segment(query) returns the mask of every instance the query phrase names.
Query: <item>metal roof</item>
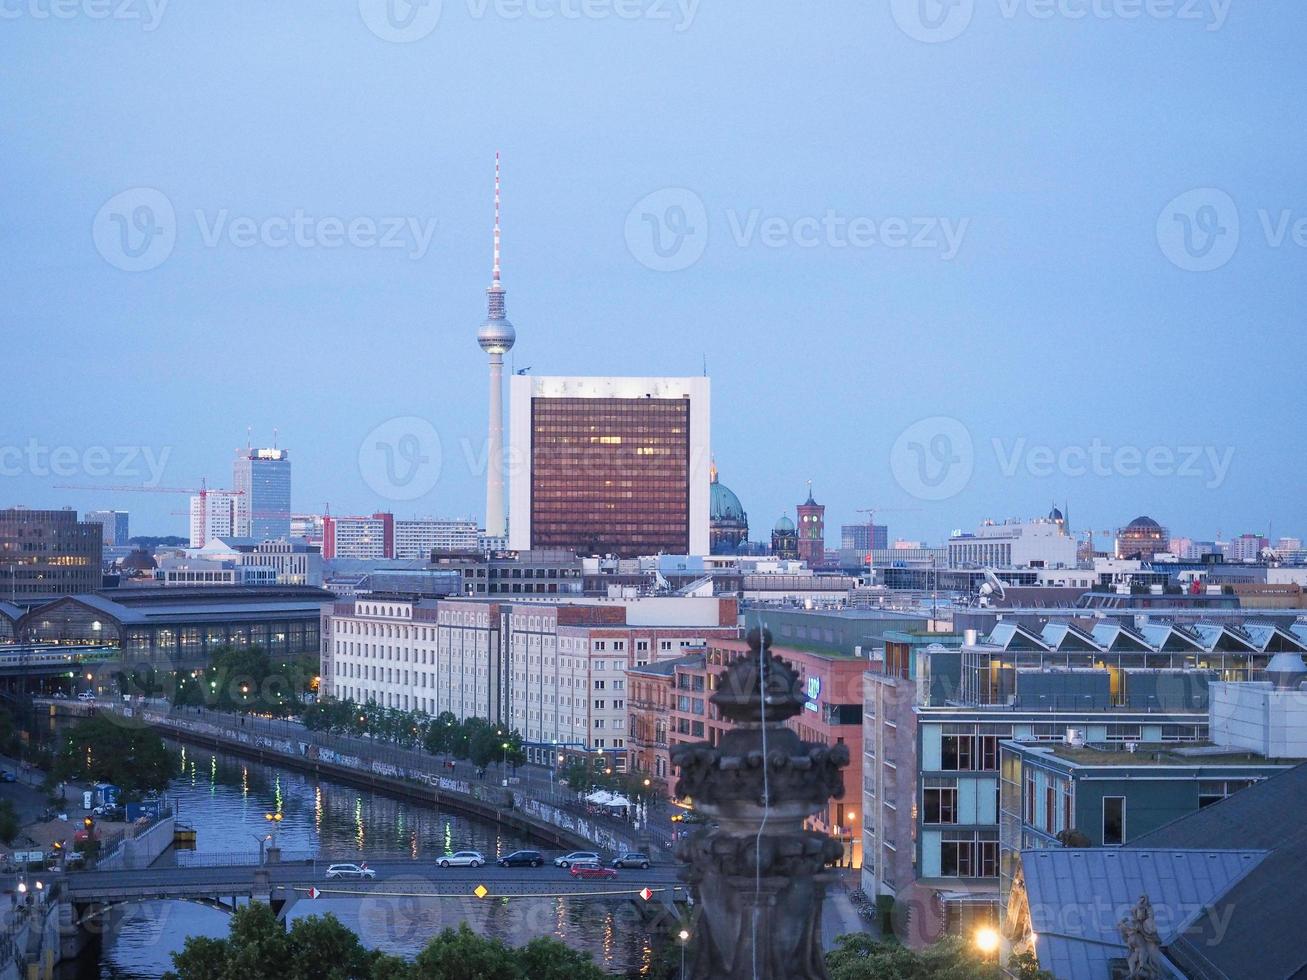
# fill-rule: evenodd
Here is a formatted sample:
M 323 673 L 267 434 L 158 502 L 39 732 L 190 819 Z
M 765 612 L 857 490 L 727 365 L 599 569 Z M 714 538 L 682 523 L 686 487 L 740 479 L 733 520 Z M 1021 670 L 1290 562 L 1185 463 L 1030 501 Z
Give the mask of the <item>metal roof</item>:
M 1040 966 L 1062 980 L 1099 980 L 1111 976 L 1109 961 L 1127 955 L 1117 924 L 1144 894 L 1152 901 L 1162 946 L 1168 946 L 1211 905 L 1266 859 L 1266 850 L 1184 850 L 1121 848 L 1048 848 L 1022 851 L 1021 860 Z
M 1166 952 L 1192 976 L 1297 978 L 1307 976 L 1307 949 L 1302 940 L 1304 883 L 1307 879 L 1307 825 L 1300 816 L 1307 808 L 1307 763 L 1241 790 L 1222 801 L 1178 819 L 1134 841 L 1137 846 L 1191 848 L 1239 846 L 1265 848 L 1267 857 L 1214 901 L 1210 912 L 1202 917 Z

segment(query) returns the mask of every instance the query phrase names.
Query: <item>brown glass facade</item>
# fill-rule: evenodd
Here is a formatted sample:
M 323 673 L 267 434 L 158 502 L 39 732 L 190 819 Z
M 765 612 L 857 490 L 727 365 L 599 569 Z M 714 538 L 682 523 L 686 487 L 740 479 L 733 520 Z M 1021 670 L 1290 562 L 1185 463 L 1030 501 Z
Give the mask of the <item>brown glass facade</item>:
M 690 399 L 686 398 L 579 398 L 553 397 L 531 399 L 531 547 L 567 549 L 585 555 L 643 556 L 663 552 L 685 555 L 689 550 Z

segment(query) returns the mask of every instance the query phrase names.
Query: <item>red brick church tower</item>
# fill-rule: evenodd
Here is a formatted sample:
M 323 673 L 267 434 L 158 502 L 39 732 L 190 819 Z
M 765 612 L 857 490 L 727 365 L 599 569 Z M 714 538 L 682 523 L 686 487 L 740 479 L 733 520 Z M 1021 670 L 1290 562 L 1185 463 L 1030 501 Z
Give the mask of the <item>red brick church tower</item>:
M 797 506 L 798 519 L 798 557 L 812 567 L 820 566 L 824 561 L 824 506 L 817 503 L 813 498 L 811 481 L 808 481 L 808 497 L 806 502 Z

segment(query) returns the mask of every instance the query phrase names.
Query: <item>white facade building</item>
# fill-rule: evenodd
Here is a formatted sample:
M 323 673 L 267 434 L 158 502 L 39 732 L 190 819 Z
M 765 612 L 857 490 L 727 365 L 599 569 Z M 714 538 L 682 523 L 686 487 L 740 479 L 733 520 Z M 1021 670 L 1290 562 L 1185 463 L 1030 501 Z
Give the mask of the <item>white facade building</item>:
M 190 497 L 190 516 L 189 539 L 191 548 L 202 548 L 215 538 L 229 538 L 236 535 L 237 511 L 239 495 L 219 490 Z
M 705 597 L 647 597 L 628 599 L 581 599 L 565 602 L 360 598 L 336 602 L 323 616 L 322 690 L 338 698 L 436 714 L 449 710 L 458 718 L 481 717 L 520 731 L 533 761 L 546 761 L 557 749 L 566 747 L 614 753 L 616 767 L 625 766 L 627 729 L 626 668 L 678 656 L 712 638 L 738 636 L 736 601 Z
M 467 520 L 413 519 L 396 519 L 394 529 L 394 557 L 398 559 L 426 559 L 432 551 L 473 551 L 478 549 L 478 526 L 476 521 Z
M 1074 568 L 1077 564 L 1077 543 L 1061 520 L 1041 518 L 1028 521 L 987 522 L 978 527 L 975 533 L 956 535 L 948 541 L 948 563 L 951 568 L 995 567 L 1000 568 Z

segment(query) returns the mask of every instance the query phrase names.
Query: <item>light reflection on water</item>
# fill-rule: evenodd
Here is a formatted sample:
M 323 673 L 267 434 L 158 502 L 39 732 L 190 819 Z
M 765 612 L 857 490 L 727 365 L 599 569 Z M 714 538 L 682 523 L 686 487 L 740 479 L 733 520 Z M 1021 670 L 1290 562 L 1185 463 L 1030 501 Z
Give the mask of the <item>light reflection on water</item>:
M 287 857 L 312 853 L 344 859 L 404 855 L 420 859 L 463 849 L 477 849 L 491 857 L 529 844 L 491 824 L 428 808 L 203 749 L 180 747 L 179 773 L 169 789 L 181 822 L 196 828 L 198 853 L 258 856 L 259 841 L 269 835 L 268 813 L 282 813 L 276 836 Z M 590 952 L 604 969 L 617 974 L 637 972 L 651 960 L 649 937 L 630 905 L 551 898 L 480 901 L 410 897 L 371 897 L 361 900 L 333 899 L 301 900 L 291 909 L 291 918 L 332 912 L 369 946 L 412 956 L 440 929 L 465 919 L 478 931 L 519 945 L 540 934 L 552 934 Z M 229 918 L 221 911 L 185 902 L 155 902 L 126 907 L 104 940 L 99 963 L 68 972 L 69 976 L 107 980 L 144 980 L 161 977 L 187 936 L 226 936 Z M 430 864 L 415 865 L 414 878 L 429 870 Z

